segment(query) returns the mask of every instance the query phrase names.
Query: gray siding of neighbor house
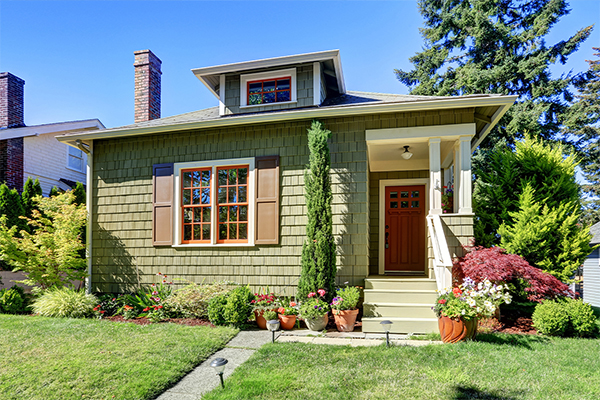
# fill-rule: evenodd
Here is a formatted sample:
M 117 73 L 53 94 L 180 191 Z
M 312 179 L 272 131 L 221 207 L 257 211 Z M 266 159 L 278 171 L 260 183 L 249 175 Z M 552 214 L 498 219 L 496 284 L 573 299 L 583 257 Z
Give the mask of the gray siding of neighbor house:
M 297 92 L 297 102 L 289 104 L 280 104 L 274 103 L 268 106 L 262 105 L 260 106 L 240 108 L 241 99 L 240 98 L 240 74 L 227 75 L 225 82 L 225 115 L 279 110 L 302 107 L 312 106 L 314 102 L 313 91 L 314 84 L 313 81 L 313 64 L 299 64 L 301 65 L 291 66 L 296 68 Z M 282 69 L 287 69 L 291 67 L 279 67 L 252 71 L 252 73 L 259 72 L 276 71 Z
M 228 280 L 250 285 L 255 289 L 268 286 L 271 291 L 286 295 L 294 294 L 300 272 L 301 251 L 305 235 L 306 213 L 303 176 L 308 157 L 306 132 L 311 120 L 285 123 L 259 124 L 238 127 L 198 130 L 124 138 L 94 140 L 93 205 L 92 291 L 125 292 L 135 289 L 137 285 L 156 282 L 156 274 L 160 272 L 172 278 L 183 278 L 196 282 Z M 152 165 L 157 164 L 256 157 L 276 154 L 280 155 L 280 244 L 248 247 L 152 247 Z M 330 143 L 331 159 L 333 229 L 337 247 L 338 283 L 362 284 L 369 271 L 369 197 L 365 129 L 473 122 L 474 109 L 456 111 L 400 113 L 354 117 L 322 119 L 323 125 L 333 133 Z
M 595 249 L 584 262 L 583 267 L 583 300 L 595 307 L 600 307 L 600 249 Z

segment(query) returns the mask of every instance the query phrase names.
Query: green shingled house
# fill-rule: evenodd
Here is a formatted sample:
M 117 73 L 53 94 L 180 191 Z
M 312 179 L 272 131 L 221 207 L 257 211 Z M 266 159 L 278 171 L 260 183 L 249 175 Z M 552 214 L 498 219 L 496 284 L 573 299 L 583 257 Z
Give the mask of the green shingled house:
M 63 135 L 59 140 L 88 152 L 89 255 L 90 291 L 122 292 L 153 281 L 157 272 L 194 281 L 233 280 L 257 288 L 268 287 L 277 293 L 292 295 L 298 282 L 306 219 L 303 176 L 308 159 L 307 129 L 315 118 L 333 133 L 330 143 L 334 233 L 337 245 L 338 282 L 365 286 L 363 332 L 378 332 L 380 319 L 392 319 L 395 332 L 426 332 L 438 329 L 432 309 L 436 288 L 449 286 L 451 260 L 473 236 L 471 194 L 471 154 L 514 101 L 516 96 L 480 95 L 453 97 L 434 97 L 358 92 L 346 90 L 339 51 L 335 50 L 192 69 L 196 78 L 216 97 L 217 107 L 160 119 L 160 60 L 147 50 L 136 52 L 136 123 L 129 126 Z M 441 204 L 445 185 L 454 187 L 453 204 Z

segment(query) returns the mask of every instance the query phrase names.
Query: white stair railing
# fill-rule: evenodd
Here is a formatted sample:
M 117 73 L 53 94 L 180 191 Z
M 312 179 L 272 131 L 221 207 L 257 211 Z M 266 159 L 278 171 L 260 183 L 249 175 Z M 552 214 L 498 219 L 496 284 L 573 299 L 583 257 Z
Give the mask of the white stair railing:
M 439 215 L 435 214 L 431 214 L 426 217 L 430 237 L 432 244 L 434 255 L 434 270 L 438 291 L 451 286 L 452 282 L 452 277 L 451 273 L 452 261 L 445 236 L 441 219 Z

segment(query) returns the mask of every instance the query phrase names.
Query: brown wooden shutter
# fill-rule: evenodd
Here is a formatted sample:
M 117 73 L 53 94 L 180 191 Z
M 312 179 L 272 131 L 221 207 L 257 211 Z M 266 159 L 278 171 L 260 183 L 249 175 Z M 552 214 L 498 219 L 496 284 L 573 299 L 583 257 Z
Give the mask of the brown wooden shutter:
M 173 176 L 174 166 L 172 162 L 165 164 L 157 164 L 153 165 L 153 217 L 152 221 L 153 227 L 152 238 L 154 246 L 169 246 L 173 244 L 173 188 L 174 174 Z
M 256 157 L 256 187 L 255 222 L 255 244 L 259 245 L 268 244 L 279 244 L 279 155 L 273 156 Z

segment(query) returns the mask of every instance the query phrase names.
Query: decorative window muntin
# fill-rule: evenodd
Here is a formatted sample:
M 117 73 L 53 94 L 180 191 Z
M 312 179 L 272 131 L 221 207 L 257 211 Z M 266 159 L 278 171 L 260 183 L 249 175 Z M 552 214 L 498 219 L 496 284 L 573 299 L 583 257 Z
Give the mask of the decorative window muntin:
M 287 68 L 289 69 L 276 70 L 240 75 L 240 108 L 250 107 L 250 108 L 267 106 L 275 104 L 288 104 L 297 102 L 297 73 L 296 68 Z M 289 101 L 283 101 L 285 94 L 279 94 L 279 102 L 264 102 L 257 104 L 251 104 L 249 96 L 249 83 L 263 82 L 275 82 L 274 86 L 268 83 L 266 92 L 276 96 L 274 93 L 278 91 L 282 93 L 286 90 L 283 82 L 277 87 L 277 81 L 289 79 Z M 258 93 L 258 85 L 252 87 L 254 93 Z M 261 93 L 265 92 L 263 83 L 260 86 Z M 261 102 L 263 97 L 261 94 Z
M 212 168 L 198 168 L 182 170 L 181 185 L 182 228 L 182 243 L 211 243 L 211 217 L 212 207 L 211 196 Z
M 258 105 L 271 103 L 286 102 L 291 101 L 291 76 L 285 77 L 275 79 L 257 80 L 248 82 L 247 91 L 248 105 Z
M 248 210 L 249 206 L 248 197 L 248 178 L 249 165 L 242 165 L 240 166 L 227 166 L 217 168 L 217 196 L 218 218 L 217 243 L 246 243 L 248 240 Z

